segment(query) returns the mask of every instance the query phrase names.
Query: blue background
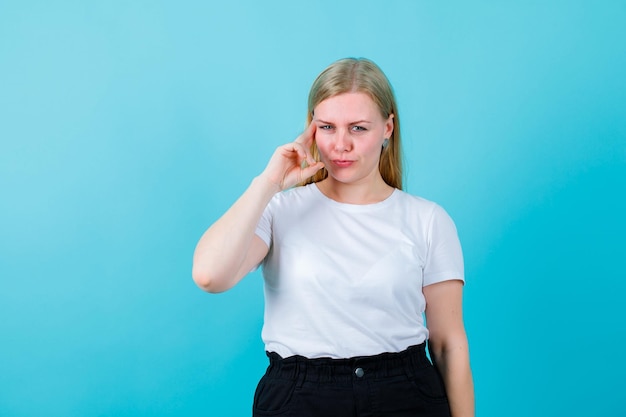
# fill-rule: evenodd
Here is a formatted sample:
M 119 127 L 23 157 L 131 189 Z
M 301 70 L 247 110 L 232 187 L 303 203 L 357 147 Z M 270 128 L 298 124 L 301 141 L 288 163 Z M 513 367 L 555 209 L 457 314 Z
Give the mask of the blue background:
M 201 233 L 222 214 L 262 169 L 276 146 L 292 140 L 304 126 L 308 89 L 315 76 L 332 61 L 347 56 L 366 56 L 379 63 L 392 82 L 398 95 L 407 163 L 407 191 L 440 202 L 455 219 L 465 250 L 467 279 L 465 313 L 470 342 L 479 416 L 619 416 L 626 407 L 623 392 L 626 361 L 623 355 L 626 229 L 626 3 L 621 1 L 309 1 L 305 2 L 107 1 L 0 1 L 0 416 L 249 416 L 254 388 L 267 363 L 260 338 L 263 305 L 261 275 L 256 271 L 229 293 L 209 296 L 195 287 L 191 279 L 191 255 Z

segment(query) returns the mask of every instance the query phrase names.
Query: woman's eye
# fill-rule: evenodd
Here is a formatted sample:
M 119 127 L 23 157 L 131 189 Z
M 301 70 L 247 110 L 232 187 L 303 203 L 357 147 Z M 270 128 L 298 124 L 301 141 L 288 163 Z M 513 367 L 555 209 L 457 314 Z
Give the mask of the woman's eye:
M 328 130 L 332 129 L 332 126 L 328 125 L 323 125 L 318 127 L 323 130 Z
M 364 127 L 360 126 L 354 126 L 353 125 L 352 130 L 356 132 L 366 131 L 366 129 Z

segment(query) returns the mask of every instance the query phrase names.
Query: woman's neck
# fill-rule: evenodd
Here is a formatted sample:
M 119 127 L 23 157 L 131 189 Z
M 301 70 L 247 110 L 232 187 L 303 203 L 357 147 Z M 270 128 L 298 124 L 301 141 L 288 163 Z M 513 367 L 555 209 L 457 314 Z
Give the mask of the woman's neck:
M 382 177 L 373 181 L 358 183 L 354 183 L 348 184 L 339 182 L 330 176 L 316 184 L 319 190 L 327 197 L 341 203 L 361 205 L 378 203 L 388 198 L 394 190 L 392 187 L 385 183 Z

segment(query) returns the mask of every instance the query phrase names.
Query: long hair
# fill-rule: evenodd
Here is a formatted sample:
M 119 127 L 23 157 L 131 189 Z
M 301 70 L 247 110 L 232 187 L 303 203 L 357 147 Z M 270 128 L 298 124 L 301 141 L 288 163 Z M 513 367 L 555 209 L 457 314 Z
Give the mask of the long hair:
M 344 58 L 333 63 L 318 75 L 311 88 L 308 99 L 307 126 L 312 122 L 315 107 L 324 100 L 337 95 L 350 92 L 358 92 L 368 94 L 378 107 L 385 120 L 392 114 L 394 127 L 387 146 L 382 149 L 379 164 L 379 170 L 384 181 L 389 185 L 395 188 L 402 189 L 402 161 L 400 131 L 400 122 L 395 98 L 392 87 L 382 70 L 373 62 L 364 58 Z M 304 184 L 314 183 L 325 179 L 329 173 L 324 167 L 312 177 L 305 181 Z M 311 152 L 314 158 L 319 162 L 320 158 L 316 144 L 312 143 Z

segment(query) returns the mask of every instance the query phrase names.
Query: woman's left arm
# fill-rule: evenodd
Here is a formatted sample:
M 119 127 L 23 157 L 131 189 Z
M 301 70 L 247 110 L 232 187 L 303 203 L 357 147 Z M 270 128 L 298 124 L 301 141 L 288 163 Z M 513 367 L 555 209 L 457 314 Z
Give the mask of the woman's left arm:
M 452 417 L 475 417 L 473 380 L 469 360 L 469 347 L 463 321 L 462 306 L 463 282 L 459 280 L 452 280 L 433 284 L 423 287 L 423 292 L 426 299 L 426 323 L 429 330 L 429 351 L 434 364 L 442 376 L 449 401 Z

